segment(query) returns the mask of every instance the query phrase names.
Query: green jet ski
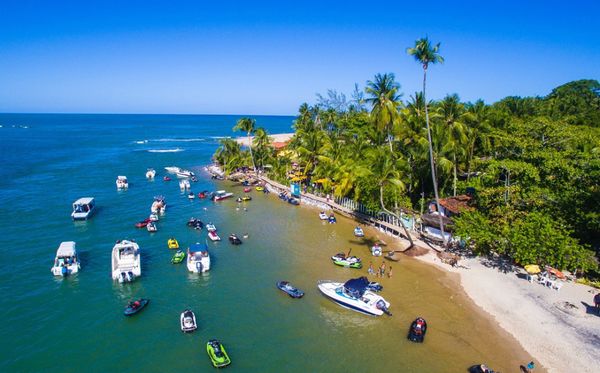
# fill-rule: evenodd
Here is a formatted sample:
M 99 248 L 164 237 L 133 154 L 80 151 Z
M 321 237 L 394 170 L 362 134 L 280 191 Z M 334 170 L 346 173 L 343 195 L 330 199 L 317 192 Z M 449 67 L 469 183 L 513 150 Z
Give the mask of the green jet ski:
M 362 264 L 361 259 L 354 256 L 349 256 L 343 253 L 339 253 L 335 255 L 331 257 L 331 258 L 334 263 L 335 264 L 339 266 L 353 268 L 358 269 L 362 268 Z
M 231 362 L 223 345 L 216 339 L 211 339 L 207 344 L 207 352 L 209 356 L 214 367 L 218 368 L 228 366 Z
M 184 259 L 186 254 L 183 251 L 179 250 L 174 254 L 174 255 L 172 258 L 172 262 L 173 264 L 177 264 L 181 263 Z

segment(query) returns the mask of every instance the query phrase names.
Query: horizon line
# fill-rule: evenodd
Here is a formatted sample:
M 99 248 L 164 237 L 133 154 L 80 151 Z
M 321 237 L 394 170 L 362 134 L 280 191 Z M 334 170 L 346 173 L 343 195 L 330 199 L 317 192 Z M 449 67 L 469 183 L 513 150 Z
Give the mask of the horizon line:
M 0 111 L 0 115 L 6 115 L 4 114 L 15 115 L 13 114 L 20 115 L 170 115 L 193 116 L 198 116 L 202 115 L 211 116 L 249 116 L 268 116 L 291 117 L 295 117 L 298 115 L 278 114 L 227 114 L 205 113 L 122 113 L 116 112 L 112 113 L 94 112 L 4 112 Z

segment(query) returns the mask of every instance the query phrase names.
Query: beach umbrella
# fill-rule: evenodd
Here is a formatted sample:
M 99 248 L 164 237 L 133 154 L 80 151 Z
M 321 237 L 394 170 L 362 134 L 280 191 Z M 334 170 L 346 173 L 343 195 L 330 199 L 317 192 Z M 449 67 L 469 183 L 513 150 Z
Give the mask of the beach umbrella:
M 552 274 L 558 278 L 561 279 L 565 279 L 566 277 L 562 272 L 554 268 L 550 267 L 548 270 L 548 272 Z
M 529 265 L 524 266 L 524 270 L 525 269 L 527 273 L 532 274 L 537 274 L 541 272 L 540 266 L 531 264 Z

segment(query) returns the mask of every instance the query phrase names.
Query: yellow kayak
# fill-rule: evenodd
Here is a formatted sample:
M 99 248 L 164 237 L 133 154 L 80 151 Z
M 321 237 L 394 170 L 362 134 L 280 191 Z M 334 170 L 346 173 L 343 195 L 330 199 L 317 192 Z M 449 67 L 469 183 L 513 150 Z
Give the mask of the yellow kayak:
M 179 245 L 177 240 L 174 238 L 172 238 L 168 240 L 168 248 L 171 249 L 179 249 Z

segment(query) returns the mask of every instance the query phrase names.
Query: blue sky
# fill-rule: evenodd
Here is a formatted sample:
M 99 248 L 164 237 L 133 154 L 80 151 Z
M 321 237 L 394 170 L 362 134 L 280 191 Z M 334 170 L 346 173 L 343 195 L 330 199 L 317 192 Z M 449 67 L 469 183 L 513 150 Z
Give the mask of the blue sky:
M 301 2 L 290 4 L 285 1 L 224 2 L 180 1 L 161 2 L 147 1 L 2 1 L 0 8 L 0 112 L 157 113 L 272 114 L 295 114 L 301 102 L 314 103 L 316 93 L 332 88 L 349 94 L 355 82 L 362 86 L 377 73 L 394 72 L 406 98 L 421 88 L 422 70 L 404 51 L 423 35 L 441 43 L 441 53 L 447 62 L 431 67 L 429 75 L 429 98 L 441 98 L 448 93 L 458 93 L 463 100 L 484 99 L 488 104 L 509 95 L 544 95 L 557 85 L 581 78 L 600 79 L 600 28 L 597 21 L 600 5 L 598 1 L 464 1 L 456 6 L 447 1 Z

